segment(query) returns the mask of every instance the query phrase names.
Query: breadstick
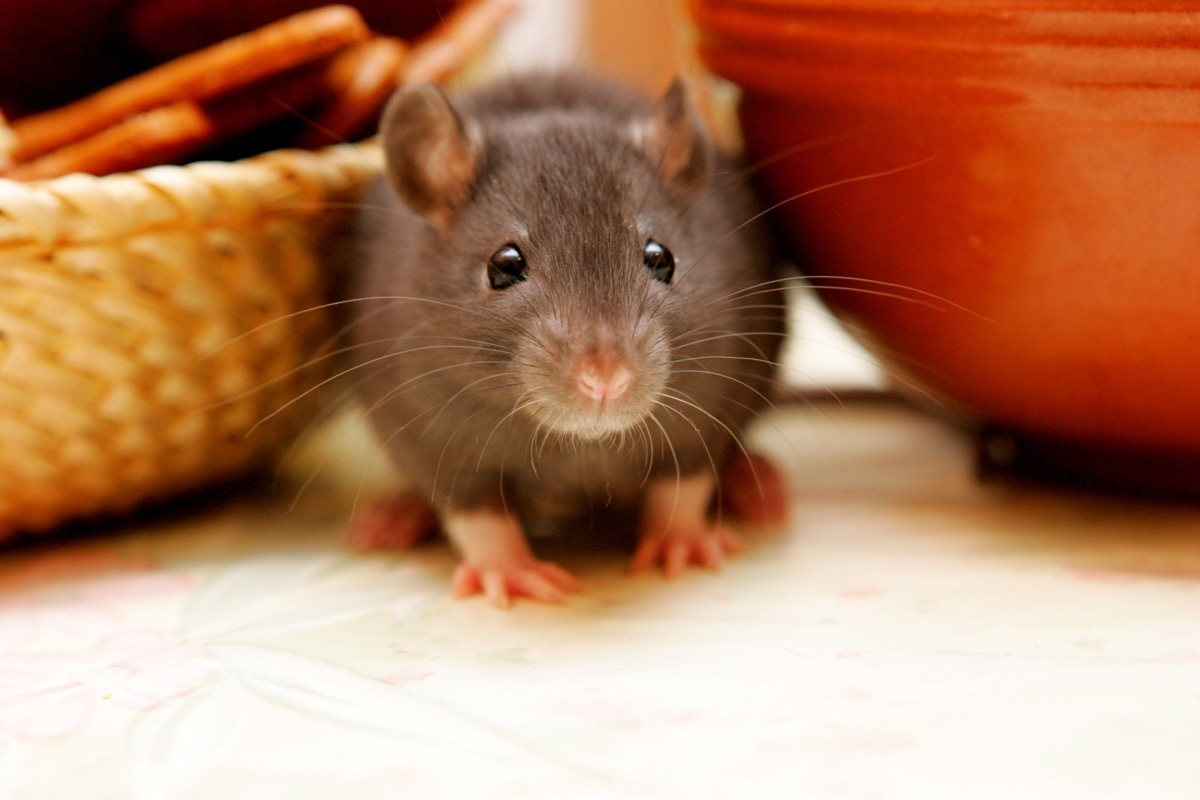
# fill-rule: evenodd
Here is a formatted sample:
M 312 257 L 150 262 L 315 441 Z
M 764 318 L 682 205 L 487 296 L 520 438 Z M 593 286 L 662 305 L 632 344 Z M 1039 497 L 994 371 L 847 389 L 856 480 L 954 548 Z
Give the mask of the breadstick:
M 16 145 L 16 137 L 9 126 L 3 114 L 4 113 L 0 113 L 0 176 L 11 164 L 11 154 Z
M 193 101 L 181 101 L 134 116 L 99 133 L 27 162 L 17 164 L 4 173 L 4 177 L 20 180 L 31 180 L 55 177 L 75 172 L 103 175 L 173 162 L 195 151 L 214 137 L 213 122 Z
M 326 86 L 321 96 L 330 100 L 316 112 L 311 125 L 298 137 L 297 146 L 313 149 L 319 147 L 353 140 L 367 130 L 377 119 L 387 99 L 399 84 L 401 73 L 408 51 L 401 40 L 385 37 L 376 37 L 370 41 L 350 48 L 335 56 L 324 78 Z
M 183 162 L 216 145 L 245 134 L 311 106 L 320 93 L 325 90 L 324 78 L 331 65 L 321 62 L 204 103 L 184 101 L 154 109 L 32 160 L 12 167 L 4 176 L 23 180 L 42 179 L 73 172 L 102 175 L 165 163 Z
M 190 54 L 133 77 L 64 107 L 15 121 L 12 127 L 19 140 L 13 160 L 25 161 L 91 135 L 134 115 L 177 100 L 206 100 L 323 57 L 369 37 L 369 31 L 358 12 L 346 6 L 329 6 L 294 16 Z
M 409 84 L 429 81 L 441 82 L 463 66 L 469 58 L 491 41 L 503 22 L 519 6 L 515 0 L 468 0 L 456 8 L 435 31 L 418 41 L 413 48 L 404 71 L 403 82 Z
M 201 108 L 213 121 L 215 136 L 214 144 L 227 141 L 264 127 L 278 120 L 296 117 L 308 112 L 328 89 L 325 78 L 336 58 L 326 58 L 321 61 L 202 103 Z

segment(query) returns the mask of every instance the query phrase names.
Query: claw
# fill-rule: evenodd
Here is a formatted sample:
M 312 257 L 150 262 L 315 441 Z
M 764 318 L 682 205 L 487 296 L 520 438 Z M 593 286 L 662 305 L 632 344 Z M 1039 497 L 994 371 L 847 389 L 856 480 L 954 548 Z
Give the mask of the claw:
M 707 526 L 691 531 L 675 530 L 659 535 L 647 535 L 640 543 L 632 563 L 632 572 L 644 572 L 661 563 L 664 575 L 669 579 L 678 578 L 691 565 L 701 566 L 712 571 L 720 571 L 728 558 L 742 551 L 744 547 L 742 540 L 732 531 L 720 526 Z
M 706 510 L 715 485 L 711 476 L 697 476 L 678 481 L 666 480 L 654 483 L 648 488 L 643 516 L 643 533 L 632 562 L 633 572 L 642 572 L 661 564 L 664 575 L 669 579 L 680 577 L 692 564 L 719 572 L 727 558 L 742 551 L 744 547 L 741 539 L 732 531 L 707 519 Z
M 509 608 L 515 598 L 524 597 L 546 603 L 561 603 L 567 594 L 580 590 L 579 580 L 554 563 L 536 560 L 533 555 L 516 520 L 500 513 L 483 511 L 468 514 L 460 513 L 448 516 L 446 523 L 447 532 L 463 554 L 463 563 L 456 569 L 452 582 L 453 593 L 459 597 L 481 594 L 493 605 L 499 608 Z
M 574 577 L 557 566 L 548 562 L 532 561 L 525 565 L 506 568 L 485 568 L 465 563 L 458 566 L 452 582 L 453 593 L 459 598 L 481 593 L 493 606 L 507 609 L 516 597 L 524 597 L 550 604 L 563 602 L 567 594 L 578 591 L 579 583 Z

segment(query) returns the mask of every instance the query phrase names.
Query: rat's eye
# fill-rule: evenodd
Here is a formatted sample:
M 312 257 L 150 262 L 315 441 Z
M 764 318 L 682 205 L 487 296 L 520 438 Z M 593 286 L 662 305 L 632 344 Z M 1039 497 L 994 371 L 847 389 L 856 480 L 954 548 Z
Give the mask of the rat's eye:
M 488 270 L 489 285 L 495 290 L 500 290 L 508 288 L 526 279 L 527 275 L 527 267 L 522 252 L 514 244 L 508 244 L 498 250 L 490 259 Z
M 674 274 L 675 260 L 669 249 L 652 239 L 647 241 L 643 253 L 643 260 L 645 265 L 650 271 L 653 278 L 667 284 L 671 283 Z

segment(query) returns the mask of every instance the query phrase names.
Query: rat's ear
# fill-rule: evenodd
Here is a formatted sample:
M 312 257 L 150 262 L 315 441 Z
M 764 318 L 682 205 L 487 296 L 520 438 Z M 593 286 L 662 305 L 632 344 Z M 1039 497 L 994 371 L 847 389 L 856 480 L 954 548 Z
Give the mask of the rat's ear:
M 664 184 L 688 196 L 702 188 L 708 177 L 710 166 L 710 146 L 702 125 L 691 103 L 687 86 L 683 80 L 677 77 L 648 117 L 637 122 L 634 129 L 635 141 L 655 166 Z
M 474 148 L 462 120 L 441 91 L 432 84 L 422 84 L 403 89 L 392 97 L 384 111 L 380 127 L 388 166 L 388 176 L 400 199 L 416 212 L 429 218 L 444 228 L 448 226 L 454 214 L 470 196 L 476 175 L 476 161 Z

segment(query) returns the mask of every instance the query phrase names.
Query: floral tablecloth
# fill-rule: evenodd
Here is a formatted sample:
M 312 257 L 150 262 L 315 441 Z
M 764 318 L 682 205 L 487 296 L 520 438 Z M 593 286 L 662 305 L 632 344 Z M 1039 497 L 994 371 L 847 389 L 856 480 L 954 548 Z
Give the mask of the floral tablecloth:
M 1200 510 L 978 484 L 971 479 L 968 445 L 950 430 L 898 407 L 787 409 L 762 424 L 757 438 L 787 466 L 797 498 L 793 524 L 785 534 L 752 537 L 750 550 L 719 575 L 695 573 L 673 582 L 624 574 L 626 554 L 598 544 L 539 543 L 584 579 L 585 592 L 559 608 L 523 602 L 508 612 L 448 597 L 452 555 L 441 541 L 402 554 L 350 552 L 341 541 L 346 518 L 365 490 L 343 473 L 356 456 L 323 455 L 272 486 L 82 535 L 9 548 L 0 555 L 0 798 L 312 798 L 479 797 L 1116 798 L 1195 798 L 1200 772 Z

